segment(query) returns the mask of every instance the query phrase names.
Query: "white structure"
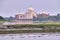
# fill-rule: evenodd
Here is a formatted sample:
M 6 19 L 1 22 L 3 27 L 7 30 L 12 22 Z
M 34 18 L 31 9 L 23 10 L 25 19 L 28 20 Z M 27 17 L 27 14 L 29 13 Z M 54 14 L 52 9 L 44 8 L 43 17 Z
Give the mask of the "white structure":
M 27 13 L 21 13 L 21 12 L 15 15 L 15 18 L 18 19 L 33 19 L 33 17 L 37 17 L 36 13 L 32 7 L 28 8 L 29 9 L 25 12 Z

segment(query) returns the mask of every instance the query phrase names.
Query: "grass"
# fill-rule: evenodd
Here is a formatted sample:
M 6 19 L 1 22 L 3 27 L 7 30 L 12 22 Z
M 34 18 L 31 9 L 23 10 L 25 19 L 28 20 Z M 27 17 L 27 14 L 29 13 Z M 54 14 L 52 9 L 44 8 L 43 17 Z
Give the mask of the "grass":
M 9 27 L 12 28 L 39 28 L 50 27 L 54 27 L 52 26 L 56 27 L 60 27 L 60 23 L 50 23 L 52 24 L 46 23 L 42 23 L 44 24 L 22 24 L 10 25 L 6 26 L 9 28 Z
M 55 32 L 60 32 L 60 29 L 59 30 L 58 27 L 60 28 L 60 24 L 60 23 L 56 23 L 58 22 L 54 23 L 43 23 L 31 24 L 21 24 L 11 25 L 7 25 L 8 28 L 43 28 L 43 30 L 3 30 L 5 29 L 1 30 L 0 29 L 0 34 L 4 34 L 17 33 L 35 33 L 46 32 L 46 33 L 50 32 L 54 33 Z M 46 29 L 47 28 L 49 29 Z
M 3 30 L 5 31 L 0 30 L 0 34 L 11 34 L 22 33 L 47 33 L 52 32 L 50 33 L 60 32 L 60 29 L 56 30 L 52 29 L 53 30 L 11 30 L 7 31 L 9 30 Z

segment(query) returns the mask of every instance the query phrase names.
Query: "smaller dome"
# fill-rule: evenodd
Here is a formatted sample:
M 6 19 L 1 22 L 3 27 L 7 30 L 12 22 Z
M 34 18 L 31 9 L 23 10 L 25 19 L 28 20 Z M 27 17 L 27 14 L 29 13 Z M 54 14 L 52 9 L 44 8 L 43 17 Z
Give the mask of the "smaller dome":
M 16 14 L 25 14 L 23 12 L 19 12 Z
M 22 12 L 20 12 L 20 14 L 25 14 Z
M 44 14 L 48 14 L 48 12 L 44 10 L 43 9 L 40 13 Z

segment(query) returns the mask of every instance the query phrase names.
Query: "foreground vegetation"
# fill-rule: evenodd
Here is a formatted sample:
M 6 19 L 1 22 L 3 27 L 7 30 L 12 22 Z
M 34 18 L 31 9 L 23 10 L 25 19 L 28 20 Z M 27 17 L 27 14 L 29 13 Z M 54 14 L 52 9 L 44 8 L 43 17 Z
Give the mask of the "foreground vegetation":
M 55 30 L 53 29 L 51 30 L 0 30 L 0 34 L 14 34 L 19 33 L 17 34 L 22 33 L 51 33 L 60 32 L 60 29 Z
M 51 27 L 57 27 L 55 28 L 59 27 L 60 29 L 60 23 L 42 23 L 38 24 L 21 24 L 11 25 L 7 25 L 7 28 L 40 28 Z
M 24 25 L 20 24 L 12 25 L 7 25 L 7 28 L 5 29 L 0 29 L 0 34 L 9 34 L 13 33 L 11 34 L 18 33 L 46 33 L 53 32 L 51 33 L 60 32 L 60 23 L 43 23 L 41 24 L 22 24 Z M 25 29 L 21 30 L 5 30 L 8 29 L 17 29 L 21 28 L 19 29 L 24 28 L 33 28 L 31 29 L 36 28 L 42 28 L 42 30 L 23 30 Z
M 0 29 L 0 34 L 8 34 L 21 33 L 46 33 L 53 32 L 51 33 L 60 32 L 60 23 L 39 23 L 35 24 L 22 24 L 10 25 L 3 25 L 8 27 L 4 29 Z M 22 28 L 30 28 L 28 29 L 33 28 L 31 29 L 36 28 L 42 28 L 42 30 L 23 30 L 25 29 L 21 30 L 5 30 L 8 29 L 21 29 Z

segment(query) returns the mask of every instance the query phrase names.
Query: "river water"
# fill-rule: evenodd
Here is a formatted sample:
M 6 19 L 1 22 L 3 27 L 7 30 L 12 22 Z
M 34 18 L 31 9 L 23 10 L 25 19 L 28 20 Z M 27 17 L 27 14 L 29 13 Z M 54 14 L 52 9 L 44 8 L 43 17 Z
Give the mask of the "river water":
M 30 34 L 26 33 L 24 34 L 0 34 L 0 40 L 60 40 L 60 34 L 58 33 L 28 33 Z

